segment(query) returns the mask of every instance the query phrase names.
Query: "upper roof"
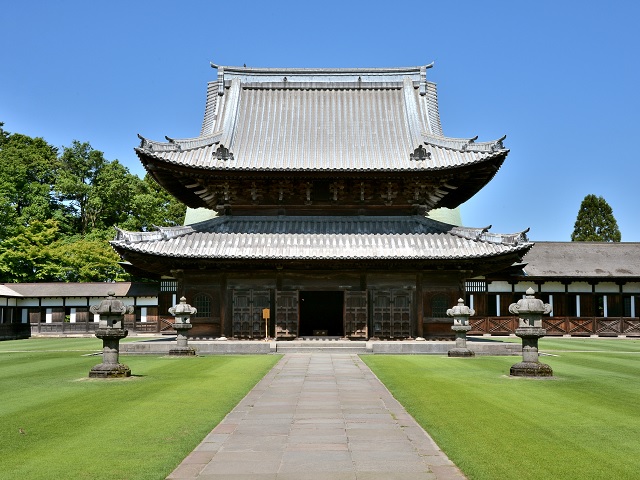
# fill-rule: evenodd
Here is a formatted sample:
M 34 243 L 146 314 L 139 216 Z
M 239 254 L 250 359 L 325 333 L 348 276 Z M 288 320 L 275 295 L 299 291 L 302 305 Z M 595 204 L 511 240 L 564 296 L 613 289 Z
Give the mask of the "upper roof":
M 170 139 L 166 142 L 156 142 L 142 138 L 141 146 L 136 149 L 144 165 L 152 172 L 158 162 L 184 169 L 228 171 L 425 171 L 454 169 L 463 166 L 492 161 L 499 167 L 507 153 L 501 139 L 488 142 L 476 142 L 476 138 L 455 139 L 443 136 L 438 110 L 436 86 L 425 78 L 428 66 L 403 68 L 355 69 L 261 69 L 241 67 L 218 67 L 218 79 L 209 83 L 204 120 L 200 136 L 192 139 Z
M 532 277 L 542 277 L 547 279 L 558 278 L 596 278 L 609 277 L 613 278 L 640 277 L 640 243 L 596 242 L 536 242 L 535 245 L 523 259 L 525 265 L 523 269 L 525 274 Z

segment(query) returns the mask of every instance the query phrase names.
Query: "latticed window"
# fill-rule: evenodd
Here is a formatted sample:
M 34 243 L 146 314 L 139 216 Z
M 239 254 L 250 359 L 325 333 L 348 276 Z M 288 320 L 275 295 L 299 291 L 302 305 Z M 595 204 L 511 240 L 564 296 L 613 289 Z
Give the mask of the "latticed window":
M 473 292 L 487 292 L 487 285 L 486 281 L 482 280 L 471 280 L 465 282 L 465 286 L 466 292 L 470 293 Z
M 449 307 L 448 304 L 448 297 L 445 295 L 437 295 L 432 298 L 431 303 L 432 317 L 446 317 L 446 312 Z
M 160 284 L 160 291 L 163 292 L 177 292 L 177 288 L 178 282 L 175 280 L 162 280 Z
M 196 317 L 211 317 L 211 298 L 208 294 L 199 293 L 194 296 L 194 305 L 197 310 Z

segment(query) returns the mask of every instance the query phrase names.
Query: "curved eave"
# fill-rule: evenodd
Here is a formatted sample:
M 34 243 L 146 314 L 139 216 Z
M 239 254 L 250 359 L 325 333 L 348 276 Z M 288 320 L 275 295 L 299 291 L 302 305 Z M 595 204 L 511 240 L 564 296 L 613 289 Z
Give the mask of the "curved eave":
M 269 167 L 251 168 L 235 168 L 232 161 L 218 160 L 215 166 L 188 162 L 183 157 L 184 152 L 174 152 L 169 157 L 163 152 L 159 154 L 142 148 L 135 149 L 145 169 L 161 186 L 189 207 L 195 208 L 208 206 L 199 196 L 189 190 L 188 185 L 195 179 L 217 179 L 223 177 L 228 179 L 253 176 L 260 178 L 271 175 L 280 177 L 284 175 L 298 176 L 331 177 L 337 175 L 358 178 L 364 176 L 370 178 L 383 175 L 422 177 L 426 179 L 435 179 L 447 177 L 447 184 L 453 187 L 437 207 L 455 208 L 472 197 L 486 185 L 495 175 L 505 160 L 509 150 L 501 149 L 488 153 L 470 152 L 476 157 L 471 157 L 468 152 L 457 152 L 458 155 L 469 156 L 469 161 L 456 163 L 440 163 L 434 162 L 430 165 L 423 161 L 413 161 L 414 168 L 364 168 L 306 168 L 302 169 Z M 203 152 L 199 152 L 196 156 L 201 157 Z M 208 151 L 208 155 L 212 156 L 214 152 Z M 198 147 L 199 150 L 211 147 Z
M 303 161 L 284 163 L 273 161 L 250 162 L 240 158 L 225 160 L 215 158 L 219 143 L 208 143 L 194 148 L 184 149 L 168 144 L 158 144 L 166 148 L 157 151 L 139 147 L 135 148 L 136 153 L 145 166 L 154 164 L 196 173 L 201 175 L 207 172 L 218 174 L 225 172 L 238 172 L 311 173 L 315 172 L 332 173 L 358 172 L 362 173 L 375 172 L 387 173 L 404 172 L 412 173 L 419 172 L 439 172 L 454 171 L 460 168 L 494 161 L 499 158 L 503 162 L 510 150 L 503 148 L 491 150 L 461 150 L 435 144 L 426 144 L 426 150 L 428 157 L 417 160 L 409 159 L 398 153 L 392 154 L 395 158 L 387 158 L 376 163 L 369 161 L 365 158 L 352 158 L 339 151 L 335 159 L 325 157 L 318 161 L 307 162 Z
M 152 240 L 133 242 L 122 240 L 111 241 L 111 245 L 120 254 L 131 252 L 177 258 L 204 260 L 237 260 L 344 261 L 458 261 L 493 258 L 512 253 L 524 255 L 534 244 L 527 242 L 508 244 L 474 240 L 455 234 L 265 234 L 193 232 L 164 240 Z
M 235 258 L 231 257 L 213 258 L 167 256 L 158 254 L 134 250 L 122 245 L 114 245 L 115 250 L 131 265 L 130 271 L 141 276 L 145 276 L 143 272 L 148 272 L 147 277 L 154 277 L 171 274 L 171 270 L 177 269 L 212 270 L 224 269 L 253 270 L 257 269 L 279 271 L 283 268 L 294 270 L 343 270 L 363 268 L 372 269 L 393 269 L 409 271 L 421 270 L 426 271 L 464 271 L 467 276 L 483 275 L 503 269 L 514 263 L 518 262 L 532 245 L 526 244 L 492 256 L 456 258 L 451 257 L 441 258 L 363 258 L 355 257 L 335 259 L 317 258 L 266 258 L 257 256 L 249 258 Z

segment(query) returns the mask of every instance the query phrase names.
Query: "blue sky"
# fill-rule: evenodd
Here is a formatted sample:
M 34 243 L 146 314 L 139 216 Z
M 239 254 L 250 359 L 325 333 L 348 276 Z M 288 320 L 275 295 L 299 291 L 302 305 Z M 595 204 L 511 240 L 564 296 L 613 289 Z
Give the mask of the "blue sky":
M 7 131 L 42 137 L 55 146 L 68 146 L 75 139 L 89 142 L 111 160 L 118 159 L 135 174 L 145 174 L 132 149 L 138 144 L 137 133 L 156 140 L 198 136 L 204 109 L 206 83 L 217 75 L 208 63 L 262 67 L 384 67 L 421 65 L 436 61 L 427 78 L 437 83 L 443 131 L 448 136 L 492 140 L 507 134 L 505 145 L 512 151 L 491 184 L 462 207 L 463 222 L 469 226 L 493 225 L 492 231 L 506 233 L 530 228 L 532 240 L 569 241 L 581 200 L 588 194 L 602 195 L 612 207 L 625 241 L 640 241 L 639 201 L 640 161 L 637 151 L 640 129 L 640 3 L 629 1 L 467 1 L 339 2 L 129 1 L 113 0 L 108 2 L 24 0 L 4 3 L 0 33 L 0 119 Z

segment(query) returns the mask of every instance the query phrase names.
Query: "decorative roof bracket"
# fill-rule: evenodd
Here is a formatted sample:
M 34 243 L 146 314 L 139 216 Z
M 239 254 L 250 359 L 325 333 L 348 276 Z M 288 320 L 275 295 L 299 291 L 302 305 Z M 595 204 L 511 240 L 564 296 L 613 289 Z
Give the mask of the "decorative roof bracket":
M 413 161 L 423 161 L 427 160 L 431 158 L 431 152 L 427 151 L 423 145 L 419 145 L 414 151 L 414 152 L 410 154 L 410 159 Z
M 223 160 L 225 161 L 234 159 L 233 153 L 221 143 L 215 151 L 214 156 L 219 160 Z

